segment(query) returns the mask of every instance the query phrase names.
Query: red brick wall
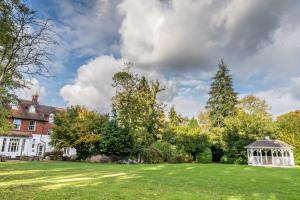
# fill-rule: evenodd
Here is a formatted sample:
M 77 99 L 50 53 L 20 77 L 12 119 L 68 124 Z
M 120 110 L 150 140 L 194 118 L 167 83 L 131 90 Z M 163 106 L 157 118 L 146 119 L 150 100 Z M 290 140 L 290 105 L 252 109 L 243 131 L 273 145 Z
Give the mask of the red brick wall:
M 35 131 L 29 131 L 28 129 L 29 125 L 29 121 L 31 121 L 26 119 L 21 119 L 21 126 L 20 130 L 15 130 L 13 131 L 30 132 L 34 134 L 38 134 L 47 135 L 48 133 L 48 129 L 53 127 L 53 125 L 48 123 L 49 122 L 41 121 L 36 121 Z M 11 122 L 13 122 L 13 119 L 11 119 Z

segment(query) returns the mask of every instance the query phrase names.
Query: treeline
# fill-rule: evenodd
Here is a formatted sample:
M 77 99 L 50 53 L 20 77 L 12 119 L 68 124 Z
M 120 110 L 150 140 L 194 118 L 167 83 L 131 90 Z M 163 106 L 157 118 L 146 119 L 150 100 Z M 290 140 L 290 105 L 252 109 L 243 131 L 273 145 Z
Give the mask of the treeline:
M 244 146 L 258 139 L 262 139 L 266 136 L 284 141 L 294 146 L 296 163 L 300 164 L 300 112 L 291 112 L 278 117 L 274 122 L 268 112 L 270 108 L 264 100 L 252 95 L 239 99 L 234 89 L 228 67 L 222 61 L 216 74 L 213 78 L 205 111 L 201 112 L 197 118 L 189 119 L 178 114 L 174 106 L 165 114 L 165 105 L 157 100 L 158 94 L 165 89 L 156 81 L 151 81 L 144 77 L 133 74 L 130 70 L 118 72 L 112 76 L 116 93 L 112 100 L 112 112 L 108 115 L 102 115 L 95 111 L 90 111 L 83 107 L 75 106 L 68 108 L 66 112 L 59 113 L 55 118 L 55 127 L 51 136 L 53 145 L 58 148 L 71 147 L 77 148 L 78 159 L 86 159 L 93 155 L 103 154 L 116 160 L 132 158 L 138 162 L 159 163 L 200 162 L 204 163 L 211 162 L 236 163 L 243 164 L 247 162 L 246 153 Z

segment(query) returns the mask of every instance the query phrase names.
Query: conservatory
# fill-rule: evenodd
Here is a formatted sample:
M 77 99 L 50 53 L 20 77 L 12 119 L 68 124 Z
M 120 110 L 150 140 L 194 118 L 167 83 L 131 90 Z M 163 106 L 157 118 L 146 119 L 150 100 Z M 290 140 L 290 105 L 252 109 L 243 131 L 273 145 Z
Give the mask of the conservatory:
M 283 142 L 279 140 L 272 140 L 268 137 L 266 137 L 265 140 L 259 140 L 252 143 L 244 147 L 247 149 L 248 164 L 250 165 L 259 166 L 268 166 L 289 167 L 294 166 L 294 162 L 293 147 L 290 145 Z

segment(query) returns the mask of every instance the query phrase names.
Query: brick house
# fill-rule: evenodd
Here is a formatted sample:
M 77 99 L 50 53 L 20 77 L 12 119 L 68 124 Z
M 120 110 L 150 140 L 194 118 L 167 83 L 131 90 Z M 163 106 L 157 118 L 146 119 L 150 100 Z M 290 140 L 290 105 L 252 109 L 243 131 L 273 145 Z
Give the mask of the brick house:
M 65 111 L 63 110 L 65 109 L 49 106 L 39 104 L 38 100 L 39 94 L 33 95 L 31 100 L 18 99 L 16 104 L 10 104 L 8 109 L 11 109 L 12 113 L 10 120 L 12 124 L 12 130 L 8 134 L 0 135 L 0 155 L 4 155 L 9 157 L 14 158 L 21 156 L 44 156 L 45 152 L 49 152 L 54 151 L 50 144 L 50 135 L 52 131 L 54 121 L 54 117 L 56 113 Z M 76 150 L 71 148 L 65 148 L 64 151 L 65 156 L 70 156 L 76 154 Z

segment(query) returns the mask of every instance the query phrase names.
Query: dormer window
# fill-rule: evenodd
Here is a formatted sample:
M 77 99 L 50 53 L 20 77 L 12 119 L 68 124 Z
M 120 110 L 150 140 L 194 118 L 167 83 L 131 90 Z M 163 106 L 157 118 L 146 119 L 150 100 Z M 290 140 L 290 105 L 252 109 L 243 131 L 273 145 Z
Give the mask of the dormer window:
M 10 102 L 11 109 L 16 110 L 18 110 L 18 104 L 14 102 L 12 102 L 11 104 Z
M 52 124 L 54 123 L 54 114 L 52 112 L 49 116 L 49 123 Z
M 31 105 L 28 110 L 30 113 L 35 113 L 36 111 L 36 109 L 34 105 Z

